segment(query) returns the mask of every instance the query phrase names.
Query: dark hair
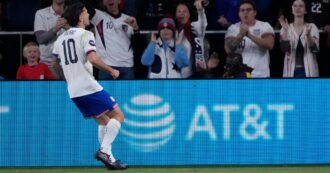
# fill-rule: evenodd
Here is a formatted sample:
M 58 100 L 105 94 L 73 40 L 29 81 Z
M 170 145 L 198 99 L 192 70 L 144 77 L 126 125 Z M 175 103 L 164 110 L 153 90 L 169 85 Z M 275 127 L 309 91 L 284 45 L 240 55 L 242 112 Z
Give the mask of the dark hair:
M 240 7 L 244 4 L 250 4 L 252 6 L 253 10 L 254 10 L 258 9 L 256 7 L 256 3 L 252 0 L 241 0 L 239 6 Z
M 62 16 L 63 17 L 66 19 L 69 25 L 74 27 L 78 25 L 79 19 L 80 16 L 83 11 L 84 7 L 85 8 L 84 4 L 83 4 L 79 2 L 68 6 L 67 9 L 66 7 Z
M 226 61 L 227 66 L 228 65 L 231 64 L 229 65 L 239 66 L 243 64 L 243 59 L 241 54 L 237 53 L 232 53 L 228 54 Z
M 306 13 L 304 15 L 304 22 L 308 22 L 312 21 L 309 11 L 310 7 L 310 2 L 305 0 L 300 0 L 304 3 L 305 7 L 305 11 Z M 291 6 L 291 12 L 292 22 L 294 22 L 294 18 L 292 9 L 293 3 L 297 0 L 293 0 Z

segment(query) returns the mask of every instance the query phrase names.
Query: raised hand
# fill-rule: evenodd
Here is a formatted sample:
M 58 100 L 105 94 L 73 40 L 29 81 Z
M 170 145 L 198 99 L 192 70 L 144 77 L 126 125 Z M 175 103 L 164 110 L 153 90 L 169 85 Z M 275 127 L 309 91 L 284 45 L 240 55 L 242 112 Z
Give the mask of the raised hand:
M 229 24 L 228 20 L 227 20 L 223 15 L 219 17 L 217 21 L 222 27 L 227 27 Z
M 124 22 L 131 26 L 134 30 L 138 30 L 139 28 L 139 26 L 138 25 L 135 17 L 129 17 L 125 19 Z
M 150 37 L 151 35 L 150 40 L 151 41 L 157 43 L 157 39 L 156 32 L 154 31 L 150 33 Z
M 195 0 L 194 5 L 195 6 L 197 10 L 202 10 L 204 8 L 202 2 L 205 0 Z
M 287 19 L 288 18 L 286 18 L 282 15 L 281 15 L 278 20 L 281 26 L 284 30 L 288 30 L 289 26 Z

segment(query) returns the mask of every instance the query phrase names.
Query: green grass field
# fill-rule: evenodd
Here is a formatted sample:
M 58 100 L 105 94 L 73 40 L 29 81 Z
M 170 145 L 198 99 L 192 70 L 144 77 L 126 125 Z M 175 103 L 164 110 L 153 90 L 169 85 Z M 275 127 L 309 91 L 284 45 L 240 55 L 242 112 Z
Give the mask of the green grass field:
M 223 166 L 201 167 L 202 168 L 194 167 L 136 167 L 130 168 L 126 170 L 122 171 L 116 171 L 114 172 L 131 173 L 330 173 L 330 166 L 325 166 L 320 166 L 259 166 L 261 167 L 255 166 L 249 166 L 245 167 L 241 166 Z M 79 168 L 48 168 L 42 167 L 44 168 L 0 168 L 0 173 L 100 173 L 113 172 L 100 167 L 93 167 L 91 168 L 87 167 Z

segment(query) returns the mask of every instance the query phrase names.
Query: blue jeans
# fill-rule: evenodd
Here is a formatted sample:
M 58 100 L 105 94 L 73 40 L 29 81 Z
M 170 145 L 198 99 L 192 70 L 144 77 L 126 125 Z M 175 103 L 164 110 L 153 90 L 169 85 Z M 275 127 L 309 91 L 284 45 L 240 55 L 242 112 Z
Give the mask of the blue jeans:
M 112 68 L 119 70 L 120 73 L 118 78 L 116 79 L 134 79 L 135 77 L 134 72 L 134 68 L 132 67 L 113 67 L 112 65 Z M 98 74 L 98 79 L 104 80 L 105 79 L 109 80 L 113 80 L 113 78 L 111 74 L 107 72 L 100 70 Z
M 296 67 L 294 71 L 294 77 L 297 78 L 305 78 L 306 76 L 305 70 L 304 67 Z

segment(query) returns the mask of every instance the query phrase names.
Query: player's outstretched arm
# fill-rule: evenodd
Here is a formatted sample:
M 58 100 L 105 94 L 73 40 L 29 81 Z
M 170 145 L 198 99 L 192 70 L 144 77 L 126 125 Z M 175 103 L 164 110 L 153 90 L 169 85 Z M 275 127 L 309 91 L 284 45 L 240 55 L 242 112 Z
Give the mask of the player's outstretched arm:
M 119 71 L 115 69 L 114 69 L 106 64 L 97 56 L 96 52 L 90 52 L 87 57 L 90 62 L 96 67 L 101 70 L 106 71 L 110 73 L 115 80 L 119 75 Z

